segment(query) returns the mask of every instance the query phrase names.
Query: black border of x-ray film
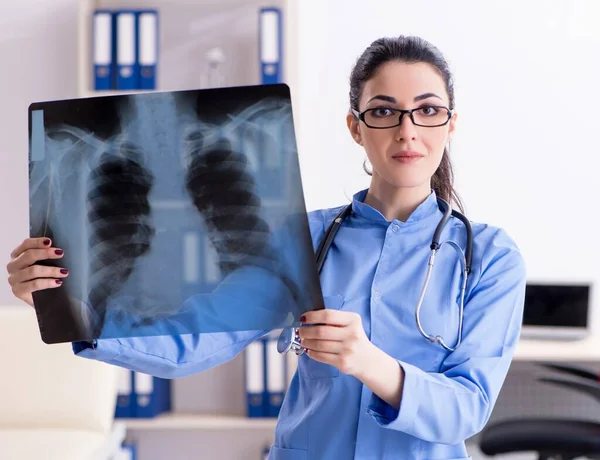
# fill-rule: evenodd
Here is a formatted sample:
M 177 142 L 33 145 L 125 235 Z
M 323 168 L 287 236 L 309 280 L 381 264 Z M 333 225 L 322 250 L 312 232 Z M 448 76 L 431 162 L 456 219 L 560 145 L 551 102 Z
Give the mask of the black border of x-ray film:
M 90 131 L 100 138 L 109 138 L 119 123 L 119 111 L 115 108 L 120 98 L 146 97 L 146 94 L 129 94 L 81 99 L 62 100 L 32 103 L 28 109 L 29 141 L 32 142 L 32 114 L 40 109 L 44 111 L 44 126 L 56 123 L 73 123 Z M 280 98 L 291 103 L 289 87 L 284 84 L 277 84 L 168 92 L 181 97 L 196 97 L 196 112 L 205 119 L 210 119 L 216 123 L 221 119 L 225 120 L 229 113 L 266 98 Z M 70 342 L 98 338 L 82 325 L 79 319 L 73 312 L 76 306 L 71 305 L 65 289 L 57 288 L 34 292 L 33 295 L 38 322 L 42 338 L 46 343 Z M 302 249 L 302 259 L 308 261 L 306 277 L 308 284 L 302 287 L 312 301 L 309 308 L 316 309 L 324 308 L 317 270 L 312 270 L 314 266 L 314 256 L 303 198 L 296 196 L 296 203 L 301 203 L 299 215 L 295 216 L 297 224 L 301 226 L 301 238 L 297 243 Z M 39 265 L 62 266 L 69 265 L 69 253 L 64 258 L 39 261 Z M 41 233 L 30 227 L 32 237 L 47 236 L 53 238 L 55 247 L 61 247 L 61 236 L 48 233 Z M 299 163 L 296 155 L 291 164 L 299 173 Z M 198 333 L 194 330 L 184 331 L 178 333 Z M 302 195 L 302 188 L 292 192 Z M 63 280 L 66 285 L 69 281 L 68 277 Z M 31 148 L 30 150 L 30 170 L 31 166 Z M 291 150 L 297 152 L 294 145 Z

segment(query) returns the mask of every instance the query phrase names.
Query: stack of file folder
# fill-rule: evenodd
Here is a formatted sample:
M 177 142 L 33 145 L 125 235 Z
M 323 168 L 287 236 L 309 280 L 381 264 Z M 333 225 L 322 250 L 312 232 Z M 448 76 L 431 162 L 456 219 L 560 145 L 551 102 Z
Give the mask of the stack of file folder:
M 92 23 L 92 45 L 94 85 L 94 89 L 98 91 L 107 90 L 154 90 L 157 86 L 156 78 L 159 49 L 158 20 L 158 11 L 150 9 L 140 10 L 110 10 L 100 9 L 94 11 Z
M 247 409 L 247 416 L 252 418 L 257 417 L 278 417 L 284 397 L 297 365 L 297 356 L 291 352 L 285 355 L 280 354 L 277 350 L 278 333 L 274 332 L 252 343 L 244 350 Z
M 119 389 L 115 413 L 115 418 L 151 418 L 163 413 L 171 410 L 171 380 L 155 377 L 145 374 L 125 369 L 120 369 L 119 384 Z

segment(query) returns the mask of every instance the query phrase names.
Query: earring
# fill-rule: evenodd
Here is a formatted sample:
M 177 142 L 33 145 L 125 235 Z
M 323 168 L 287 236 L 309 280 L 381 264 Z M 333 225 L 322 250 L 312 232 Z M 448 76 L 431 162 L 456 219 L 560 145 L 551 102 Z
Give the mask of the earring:
M 369 161 L 367 156 L 366 158 L 365 156 L 365 160 L 363 162 L 363 169 L 368 175 L 372 175 L 372 166 Z M 367 168 L 367 164 L 368 162 L 371 167 L 369 171 Z

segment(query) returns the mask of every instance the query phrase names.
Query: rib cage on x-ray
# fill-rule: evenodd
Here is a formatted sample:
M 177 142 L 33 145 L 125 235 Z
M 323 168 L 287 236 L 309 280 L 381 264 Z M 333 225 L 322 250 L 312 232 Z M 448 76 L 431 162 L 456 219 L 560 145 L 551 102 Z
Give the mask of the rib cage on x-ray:
M 93 134 L 72 126 L 58 126 L 48 131 L 46 155 L 54 162 L 45 176 L 32 167 L 33 196 L 46 188 L 50 191 L 44 210 L 39 210 L 50 216 L 42 220 L 47 236 L 67 233 L 72 239 L 77 235 L 67 231 L 69 227 L 80 227 L 81 233 L 76 241 L 69 241 L 69 246 L 73 250 L 65 255 L 65 259 L 54 261 L 51 265 L 70 266 L 69 278 L 64 282 L 71 282 L 79 288 L 70 294 L 78 300 L 72 307 L 83 328 L 91 328 L 92 336 L 98 336 L 103 325 L 107 303 L 112 296 L 116 295 L 128 280 L 138 258 L 149 251 L 155 230 L 152 224 L 148 195 L 153 183 L 153 176 L 143 165 L 143 155 L 139 148 L 118 138 L 107 141 L 97 138 Z M 69 212 L 69 219 L 52 219 L 53 209 L 61 206 Z M 77 313 L 78 307 L 86 305 L 91 307 L 91 311 L 84 308 Z M 80 214 L 80 209 L 84 209 L 86 214 Z
M 149 251 L 155 231 L 151 219 L 151 211 L 148 197 L 153 181 L 152 174 L 142 166 L 143 156 L 138 147 L 124 142 L 116 152 L 105 153 L 100 156 L 98 164 L 89 174 L 89 192 L 87 196 L 88 207 L 90 271 L 88 301 L 98 316 L 97 328 L 101 328 L 107 301 L 116 294 L 130 277 L 138 258 Z M 99 329 L 94 331 L 95 337 L 100 333 Z
M 60 107 L 50 113 L 34 131 L 43 133 L 46 145 L 33 152 L 30 167 L 32 235 L 56 236 L 55 244 L 65 249 L 65 258 L 50 262 L 55 266 L 66 266 L 70 272 L 63 286 L 53 293 L 39 294 L 38 299 L 66 303 L 58 298 L 63 292 L 73 313 L 90 333 L 85 338 L 105 337 L 107 323 L 112 337 L 133 335 L 135 326 L 150 326 L 177 313 L 190 296 L 210 293 L 229 275 L 241 267 L 258 267 L 283 284 L 291 295 L 292 305 L 275 305 L 265 327 L 280 327 L 278 321 L 294 309 L 309 308 L 318 289 L 318 281 L 306 269 L 312 261 L 304 252 L 282 254 L 291 238 L 298 238 L 312 257 L 308 230 L 301 221 L 294 221 L 288 231 L 288 218 L 302 215 L 304 208 L 301 194 L 293 197 L 283 185 L 299 186 L 299 172 L 273 169 L 279 155 L 296 155 L 289 101 L 285 99 L 252 97 L 252 102 L 236 102 L 227 109 L 215 107 L 213 101 L 182 93 L 180 97 L 157 93 L 106 102 L 117 116 L 115 123 L 99 125 L 112 116 L 108 113 L 78 126 L 77 112 L 68 109 L 72 117 L 63 121 Z M 186 276 L 186 257 L 203 257 L 203 263 L 209 264 L 203 245 L 192 245 L 194 253 L 187 255 L 189 236 L 209 242 L 216 260 L 211 261 L 221 276 L 204 266 L 199 276 Z M 185 323 L 168 323 L 182 333 L 199 332 L 185 329 Z M 87 108 L 82 100 L 82 115 L 94 114 L 94 104 Z M 103 111 L 105 102 L 94 101 Z M 259 316 L 269 311 L 259 306 Z M 242 273 L 258 273 L 251 269 Z M 84 338 L 80 335 L 67 340 Z
M 193 132 L 188 136 L 190 161 L 186 177 L 186 187 L 196 208 L 203 216 L 207 225 L 208 235 L 218 255 L 221 272 L 225 275 L 245 264 L 254 264 L 271 268 L 276 258 L 274 248 L 269 245 L 270 227 L 260 214 L 261 202 L 252 176 L 248 171 L 248 161 L 242 153 L 232 149 L 232 144 L 225 138 L 203 151 L 201 133 Z

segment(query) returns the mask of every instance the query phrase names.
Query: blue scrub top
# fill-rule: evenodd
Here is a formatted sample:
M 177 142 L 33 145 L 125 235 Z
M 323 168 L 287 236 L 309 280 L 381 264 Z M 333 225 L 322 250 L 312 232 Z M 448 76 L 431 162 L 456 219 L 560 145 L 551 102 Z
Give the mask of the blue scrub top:
M 269 460 L 410 459 L 468 459 L 464 441 L 482 430 L 489 418 L 509 368 L 520 335 L 526 280 L 525 262 L 517 246 L 503 229 L 472 222 L 474 241 L 472 270 L 465 295 L 463 338 L 461 344 L 453 353 L 428 342 L 418 331 L 415 320 L 415 310 L 426 273 L 432 235 L 442 216 L 433 190 L 406 221 L 387 221 L 381 213 L 363 202 L 367 189 L 354 194 L 351 214 L 340 229 L 332 245 L 321 274 L 321 281 L 326 307 L 359 313 L 367 335 L 372 343 L 396 359 L 406 373 L 400 409 L 394 409 L 375 395 L 357 379 L 303 355 L 298 358 L 298 369 L 286 394 L 277 424 Z M 73 346 L 77 355 L 165 378 L 180 377 L 203 371 L 232 359 L 250 343 L 269 331 L 228 332 L 99 340 L 95 349 L 77 342 Z M 421 310 L 421 323 L 427 333 L 442 336 L 449 345 L 457 340 L 461 277 L 461 267 L 455 247 L 445 243 L 437 255 L 433 272 Z M 326 229 L 340 210 L 342 206 L 308 213 L 313 244 L 316 249 Z M 442 234 L 441 241 L 451 240 L 466 251 L 466 232 L 460 220 L 452 217 Z

